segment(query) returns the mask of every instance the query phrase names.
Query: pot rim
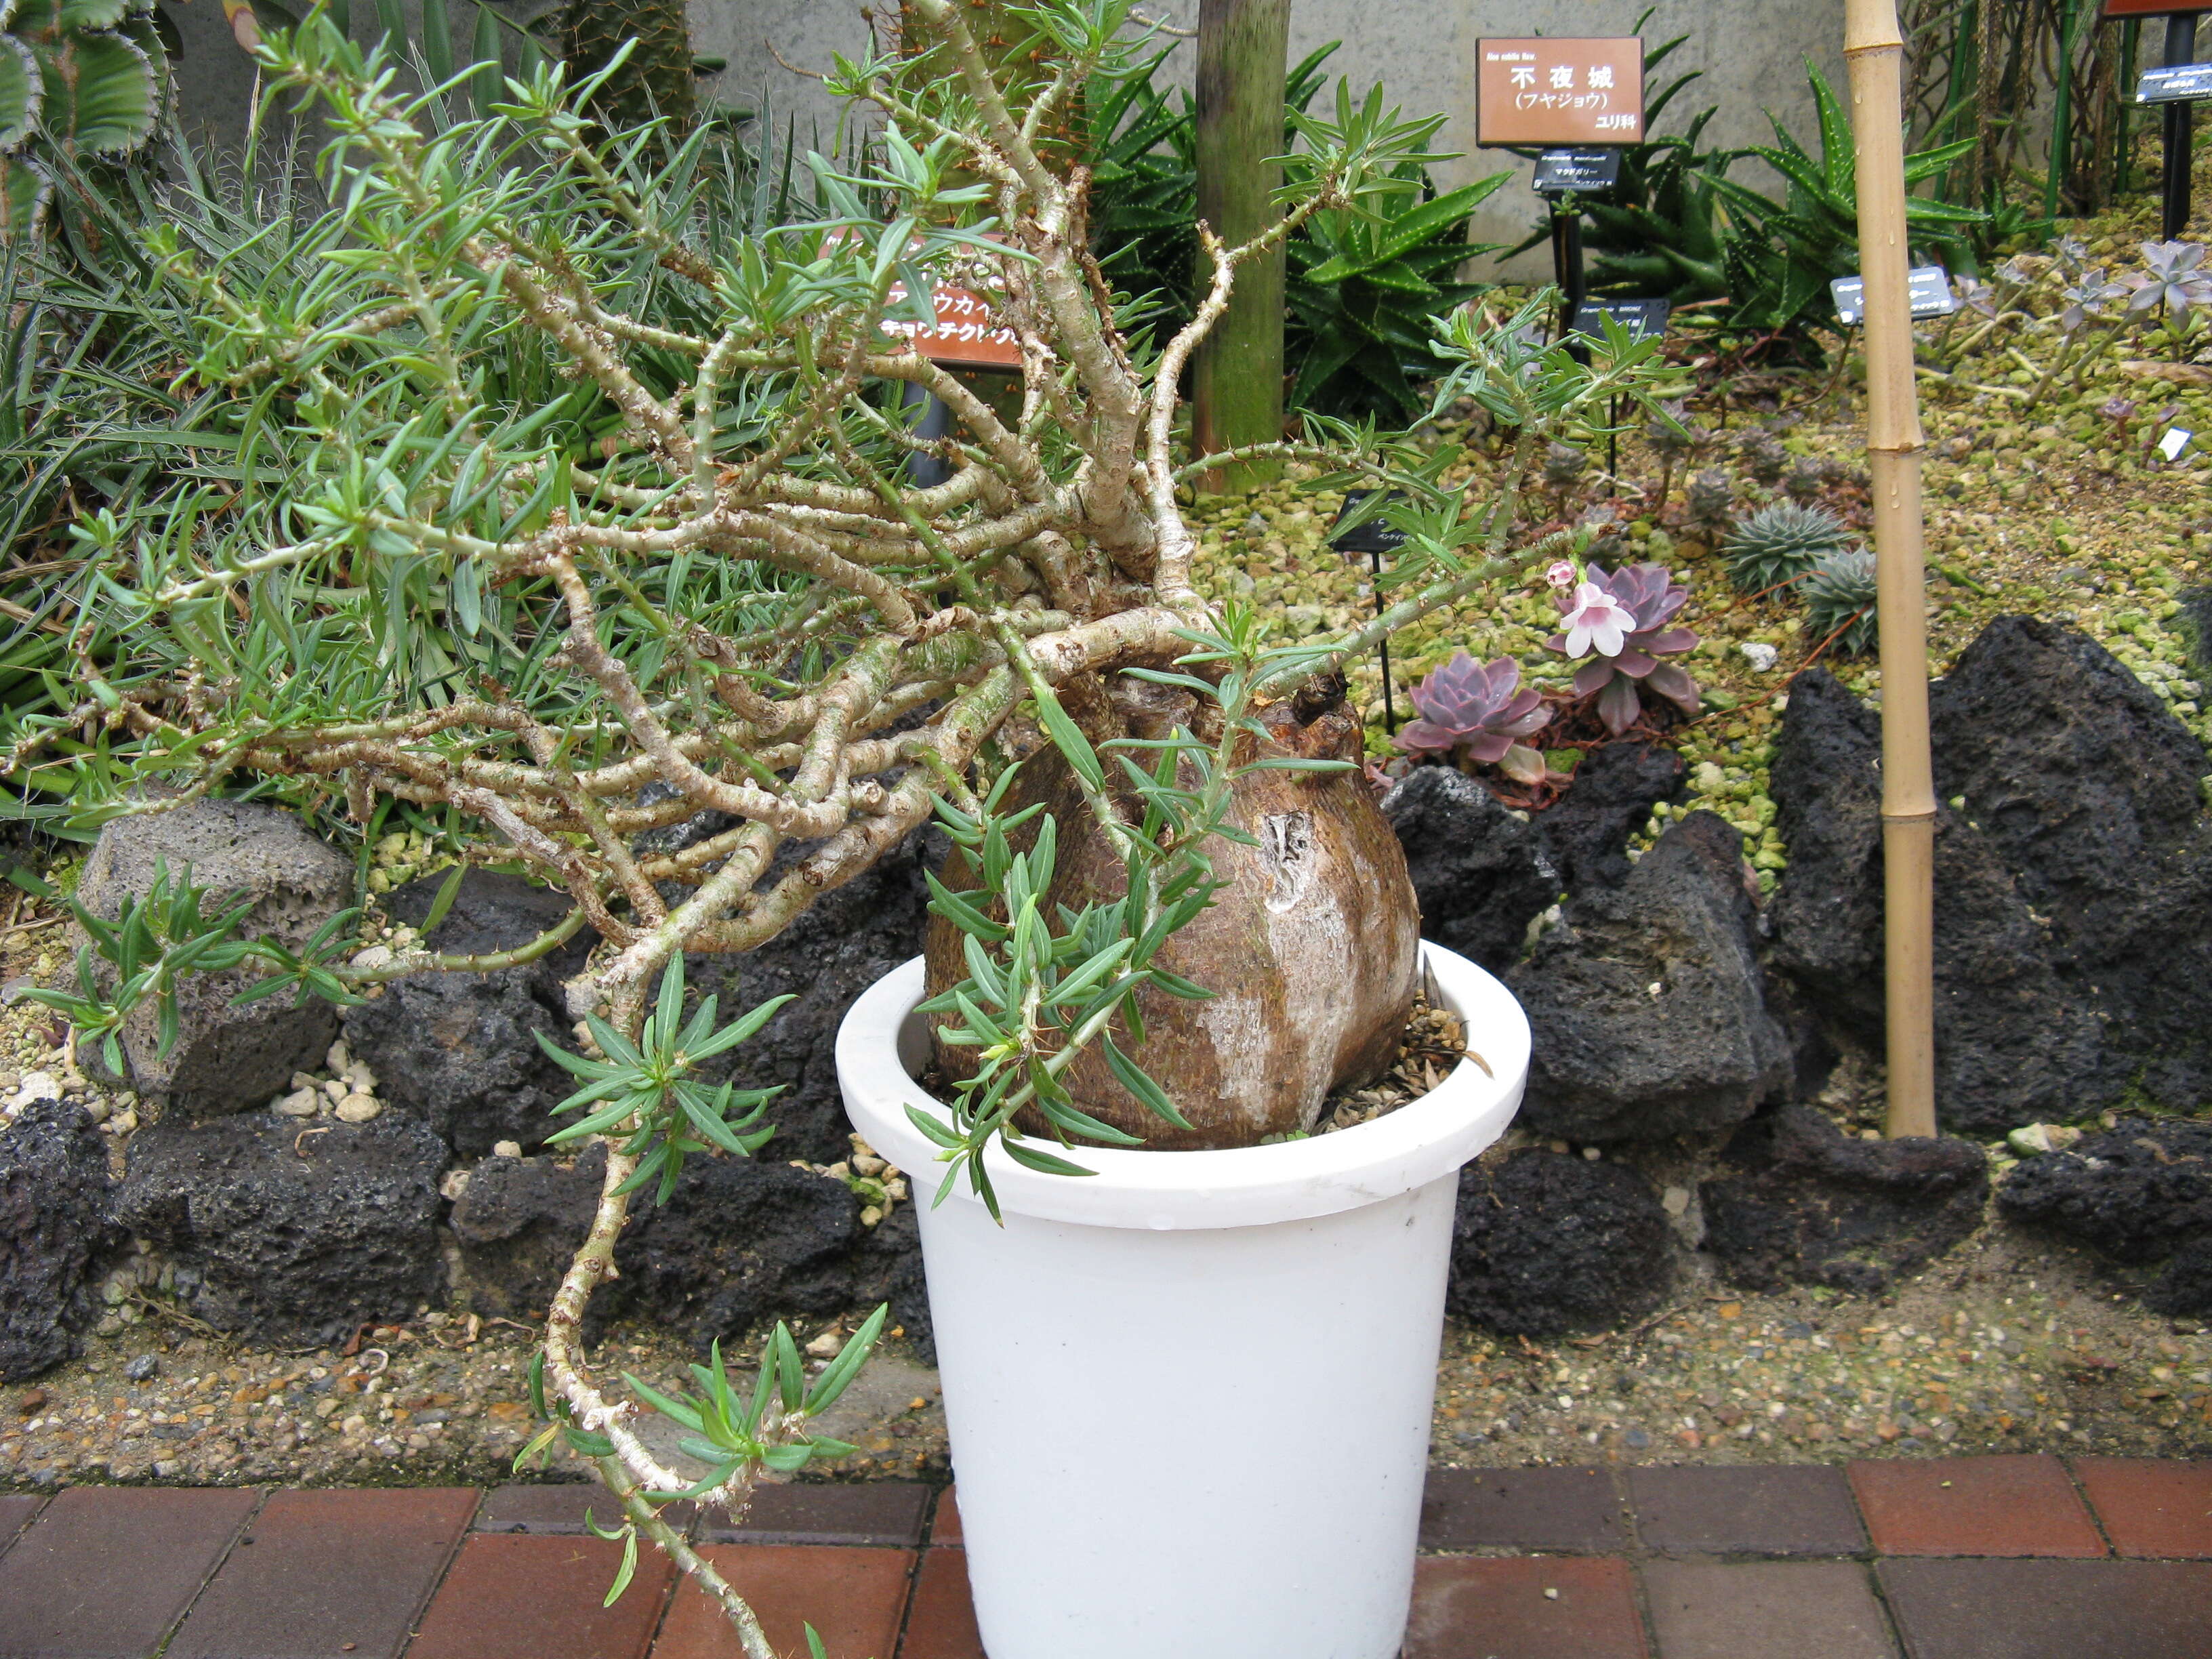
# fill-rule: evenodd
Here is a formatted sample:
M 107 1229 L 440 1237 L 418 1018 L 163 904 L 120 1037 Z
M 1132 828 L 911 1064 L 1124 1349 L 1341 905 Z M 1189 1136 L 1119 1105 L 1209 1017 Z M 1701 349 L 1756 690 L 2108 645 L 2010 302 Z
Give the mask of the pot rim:
M 1096 1173 L 1085 1178 L 1049 1175 L 1016 1165 L 995 1143 L 985 1153 L 985 1165 L 1003 1212 L 1051 1221 L 1152 1231 L 1212 1229 L 1314 1218 L 1389 1200 L 1449 1174 L 1498 1139 L 1522 1097 L 1529 1058 L 1530 1030 L 1520 1005 L 1495 977 L 1455 953 L 1423 940 L 1422 963 L 1445 1006 L 1459 1015 L 1489 1069 L 1464 1059 L 1435 1090 L 1389 1114 L 1348 1129 L 1296 1141 L 1237 1149 L 1174 1152 L 1085 1146 L 1068 1155 Z M 936 1146 L 908 1121 L 909 1107 L 949 1122 L 949 1110 L 918 1085 L 908 1068 L 927 1055 L 925 1024 L 913 1011 L 924 998 L 924 959 L 917 956 L 878 981 L 854 1004 L 839 1026 L 835 1058 L 848 1115 L 869 1146 L 907 1176 L 914 1203 L 927 1207 L 943 1178 Z M 981 1203 L 963 1177 L 945 1201 Z

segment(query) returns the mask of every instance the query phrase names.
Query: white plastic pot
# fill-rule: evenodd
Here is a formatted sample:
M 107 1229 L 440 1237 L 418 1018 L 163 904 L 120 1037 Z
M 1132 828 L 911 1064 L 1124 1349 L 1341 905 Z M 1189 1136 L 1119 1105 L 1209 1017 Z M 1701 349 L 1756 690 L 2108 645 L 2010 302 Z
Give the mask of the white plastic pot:
M 1423 946 L 1432 980 L 1490 1069 L 1465 1060 L 1427 1097 L 1364 1126 L 1300 1141 L 1233 1151 L 1177 1152 L 1084 1148 L 1074 1158 L 1097 1173 L 1078 1179 L 1024 1170 L 994 1147 L 988 1164 L 1005 1218 L 1001 1228 L 963 1182 L 933 1207 L 944 1168 L 906 1110 L 945 1111 L 912 1079 L 927 1055 L 920 958 L 886 975 L 854 1006 L 840 1029 L 836 1061 L 849 1118 L 875 1149 L 908 1173 L 917 1206 L 974 1602 L 988 1659 L 1395 1659 L 1408 1615 L 1458 1168 L 1500 1135 L 1520 1101 L 1530 1047 L 1522 1010 L 1494 978 L 1449 951 Z

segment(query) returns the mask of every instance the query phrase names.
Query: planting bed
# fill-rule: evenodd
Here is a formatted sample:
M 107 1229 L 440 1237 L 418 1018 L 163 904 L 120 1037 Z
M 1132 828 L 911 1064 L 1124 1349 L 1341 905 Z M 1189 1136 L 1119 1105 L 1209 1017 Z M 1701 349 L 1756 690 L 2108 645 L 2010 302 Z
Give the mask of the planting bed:
M 2199 1319 L 2154 1314 L 2136 1296 L 2148 1275 L 1999 1218 L 1992 1198 L 1954 1200 L 1943 1234 L 1869 1295 L 1815 1284 L 1759 1293 L 1729 1285 L 1705 1251 L 1721 1133 L 1774 1090 L 1765 1060 L 1714 1126 L 1632 1143 L 1523 1126 L 1499 1152 L 1526 1160 L 1513 1202 L 1573 1210 L 1588 1194 L 1666 1270 L 1639 1284 L 1551 1286 L 1574 1332 L 1516 1336 L 1455 1317 L 1447 1334 L 1432 1454 L 1439 1463 L 1768 1462 L 1990 1449 L 2177 1455 L 2212 1443 L 2212 1335 Z M 80 1354 L 0 1390 L 0 1488 L 98 1478 L 187 1482 L 494 1480 L 532 1433 L 521 1382 L 532 1342 L 528 1307 L 479 1292 L 466 1307 L 431 1294 L 342 1334 L 254 1339 L 210 1329 L 162 1247 L 118 1231 L 99 1247 Z M 2168 465 L 2148 447 L 2169 427 L 2212 438 L 2212 369 L 2160 380 L 2141 368 L 2154 350 L 2124 340 L 2083 377 L 2027 407 L 2053 341 L 2030 328 L 1960 360 L 1925 386 L 1930 651 L 1939 675 L 2000 616 L 2067 624 L 2108 649 L 2198 741 L 2211 740 L 2212 472 L 2201 440 Z M 1545 486 L 1561 520 L 1613 513 L 1614 540 L 1597 562 L 1662 562 L 1692 596 L 1679 621 L 1704 636 L 1686 665 L 1707 696 L 1697 720 L 1661 714 L 1640 736 L 1680 750 L 1682 787 L 1631 791 L 1630 861 L 1702 807 L 1739 830 L 1762 898 L 1772 898 L 1790 867 L 1771 775 L 1794 678 L 1816 654 L 1850 692 L 1879 705 L 1875 661 L 1826 650 L 1788 595 L 1741 595 L 1718 553 L 1729 520 L 1786 493 L 1820 503 L 1865 532 L 1862 401 L 1852 381 L 1719 360 L 1686 333 L 1673 343 L 1687 419 L 1711 438 L 1668 465 L 1639 434 L 1621 439 L 1618 470 Z M 617 1311 L 605 1335 L 625 1368 L 657 1384 L 674 1379 L 715 1318 L 726 1333 L 781 1311 L 826 1353 L 850 1318 L 840 1297 L 916 1290 L 898 1175 L 846 1154 L 835 1096 L 805 1036 L 771 1036 L 788 1096 L 775 1190 L 719 1197 L 808 1236 L 770 1265 L 714 1261 L 692 1271 L 747 1277 L 746 1300 L 696 1313 L 681 1274 L 631 1278 L 646 1305 Z M 1293 480 L 1255 499 L 1201 506 L 1201 585 L 1276 610 L 1293 634 L 1346 625 L 1373 606 L 1366 566 L 1322 544 L 1341 497 Z M 477 1116 L 416 1115 L 437 1196 L 423 1194 L 422 1282 L 444 1285 L 465 1243 L 454 1231 L 465 1180 L 588 1180 L 506 1137 L 520 1083 L 489 1070 L 442 1081 Z M 903 865 L 791 941 L 788 963 L 747 964 L 747 989 L 817 989 L 815 1033 L 919 937 L 918 874 Z M 52 1094 L 89 1108 L 110 1175 L 120 1181 L 155 1108 L 86 1073 L 52 1015 L 20 1001 L 0 1008 L 0 1115 Z M 920 1327 L 892 1341 L 836 1431 L 862 1447 L 842 1476 L 942 1479 L 945 1434 Z M 1419 626 L 1393 646 L 1398 717 L 1409 718 L 1408 686 L 1458 652 L 1518 659 L 1525 683 L 1558 692 L 1570 665 L 1542 644 L 1557 623 L 1550 594 L 1535 574 L 1492 615 Z M 55 982 L 69 970 L 68 928 L 27 896 L 0 916 L 0 982 Z M 406 1102 L 391 1075 L 295 1103 L 285 1134 L 350 1133 Z M 1804 1095 L 1810 1111 L 1852 1137 L 1880 1121 L 1880 1066 L 1858 1053 Z M 437 848 L 402 837 L 378 848 L 371 890 L 384 896 L 438 868 Z M 2126 264 L 2147 228 L 2139 213 L 2080 228 L 2091 262 Z M 1376 763 L 1393 761 L 1373 659 L 1352 676 Z M 1491 441 L 1462 419 L 1440 434 L 1464 450 L 1448 479 L 1488 475 Z M 1999 1178 L 2020 1160 L 2006 1122 L 1972 1132 Z M 2088 1131 L 2134 1123 L 2099 1106 L 2034 1115 Z M 484 1004 L 522 1030 L 537 1019 L 528 997 L 503 991 Z M 1772 910 L 1734 919 L 1713 910 L 1711 929 L 1765 938 Z M 1555 767 L 1592 765 L 1556 732 L 1595 736 L 1586 721 L 1553 732 Z M 1692 876 L 1710 818 L 1673 841 Z M 390 1042 L 443 1014 L 386 1018 Z M 1519 919 L 1495 941 L 1508 967 L 1522 951 Z M 2203 1103 L 2140 1097 L 2123 1109 L 2172 1112 Z M 1516 808 L 1547 806 L 1550 794 L 1504 793 Z M 1706 474 L 1692 517 L 1683 481 Z

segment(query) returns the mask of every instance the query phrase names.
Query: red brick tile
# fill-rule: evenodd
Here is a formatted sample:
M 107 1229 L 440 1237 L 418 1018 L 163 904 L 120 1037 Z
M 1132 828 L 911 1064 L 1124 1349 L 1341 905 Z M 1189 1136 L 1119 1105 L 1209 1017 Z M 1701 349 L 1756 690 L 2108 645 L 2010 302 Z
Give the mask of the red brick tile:
M 1599 1553 L 1626 1548 L 1629 1540 L 1624 1506 L 1608 1471 L 1589 1468 L 1531 1468 L 1437 1470 L 1430 1474 L 1422 1510 L 1420 1541 L 1424 1550 L 1450 1551 L 1488 1547 Z
M 3 1553 L 46 1501 L 42 1496 L 19 1494 L 0 1494 L 0 1553 Z
M 1844 1470 L 1828 1465 L 1729 1467 L 1650 1466 L 1631 1468 L 1628 1476 L 1639 1540 L 1649 1548 L 1666 1553 L 1838 1556 L 1862 1553 L 1868 1545 Z
M 279 1492 L 270 1499 L 192 1609 L 165 1659 L 396 1659 L 471 1520 L 478 1494 L 466 1488 Z
M 6 1659 L 140 1659 L 156 1651 L 216 1568 L 263 1496 L 258 1490 L 76 1487 L 56 1497 L 0 1561 L 0 1654 Z
M 930 1542 L 936 1546 L 963 1547 L 964 1539 L 957 1498 L 957 1487 L 947 1487 L 939 1494 L 932 1525 Z
M 1885 1555 L 2097 1557 L 2107 1553 L 2061 1462 L 2048 1455 L 2015 1455 L 1923 1460 L 1862 1461 L 1850 1464 L 1850 1476 L 1877 1553 Z
M 1646 1659 L 1647 1650 L 1630 1569 L 1618 1559 L 1429 1559 L 1419 1561 L 1403 1659 Z
M 621 1505 L 605 1486 L 596 1481 L 510 1484 L 484 1493 L 472 1523 L 475 1531 L 538 1534 L 583 1534 L 588 1533 L 587 1516 L 603 1528 L 613 1526 L 621 1516 Z M 665 1506 L 661 1514 L 680 1532 L 688 1532 L 696 1516 L 696 1506 L 687 1503 Z
M 1911 1659 L 2197 1659 L 2212 1650 L 2212 1564 L 2129 1560 L 1923 1559 L 1878 1563 L 1876 1574 Z
M 674 1575 L 673 1565 L 665 1554 L 641 1539 L 634 1579 L 611 1608 L 601 1605 L 617 1573 L 623 1546 L 591 1536 L 494 1534 L 479 1532 L 467 1538 L 422 1619 L 407 1659 L 642 1659 L 658 1627 Z
M 811 1483 L 757 1487 L 742 1522 L 733 1527 L 720 1511 L 708 1518 L 702 1534 L 708 1541 L 770 1544 L 799 1544 L 903 1548 L 919 1547 L 932 1490 L 921 1483 L 876 1481 L 848 1484 Z
M 1799 1561 L 1728 1564 L 1660 1561 L 1647 1565 L 1642 1576 L 1661 1659 L 1895 1659 L 1897 1648 L 1863 1564 L 1841 1561 Z
M 964 1547 L 934 1547 L 924 1554 L 915 1584 L 899 1659 L 985 1659 L 968 1584 Z
M 2125 1558 L 2212 1559 L 2212 1462 L 2094 1457 L 2071 1459 L 2073 1469 L 2117 1553 Z
M 810 1623 L 822 1638 L 829 1659 L 893 1659 L 915 1558 L 912 1551 L 822 1546 L 726 1545 L 706 1547 L 702 1553 L 752 1607 L 776 1651 L 796 1658 L 808 1652 L 803 1630 Z M 722 1612 L 695 1583 L 679 1584 L 653 1659 L 741 1659 L 742 1648 Z

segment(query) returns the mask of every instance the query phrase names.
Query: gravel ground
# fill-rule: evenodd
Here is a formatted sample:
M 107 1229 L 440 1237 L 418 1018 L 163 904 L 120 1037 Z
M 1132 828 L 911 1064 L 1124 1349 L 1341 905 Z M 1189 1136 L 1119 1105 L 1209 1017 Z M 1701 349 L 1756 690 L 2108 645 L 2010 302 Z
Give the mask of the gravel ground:
M 1742 1296 L 1698 1274 L 1659 1315 L 1627 1332 L 1538 1344 L 1454 1327 L 1448 1329 L 1431 1445 L 1434 1462 L 1456 1466 L 1588 1462 L 1748 1463 L 1995 1451 L 2055 1451 L 2186 1457 L 2212 1446 L 2212 1333 L 2197 1322 L 2152 1318 L 2103 1270 L 2071 1249 L 1992 1226 L 1886 1297 L 1869 1300 L 1817 1290 Z

